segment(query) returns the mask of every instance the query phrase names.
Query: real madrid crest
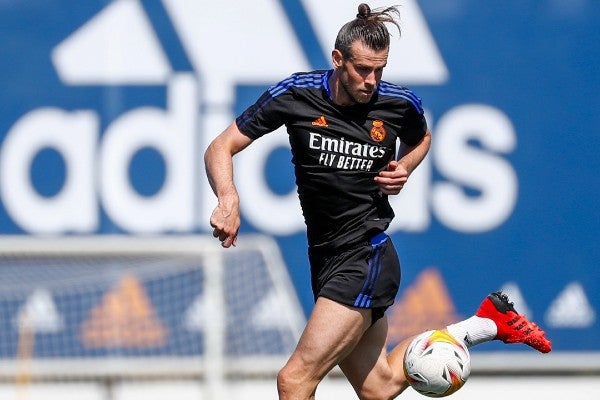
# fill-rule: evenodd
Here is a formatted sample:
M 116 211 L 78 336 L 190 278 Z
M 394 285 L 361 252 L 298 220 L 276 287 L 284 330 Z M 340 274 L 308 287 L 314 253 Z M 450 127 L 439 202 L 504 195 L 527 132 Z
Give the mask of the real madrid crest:
M 371 127 L 370 135 L 373 140 L 377 142 L 379 142 L 383 141 L 386 135 L 386 131 L 385 130 L 383 121 L 379 120 L 374 120 L 372 124 L 372 129 Z

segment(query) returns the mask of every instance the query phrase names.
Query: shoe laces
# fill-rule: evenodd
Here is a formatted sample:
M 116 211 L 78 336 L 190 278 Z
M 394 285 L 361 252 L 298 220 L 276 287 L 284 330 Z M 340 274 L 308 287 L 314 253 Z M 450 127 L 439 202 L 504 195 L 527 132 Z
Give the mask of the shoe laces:
M 506 310 L 501 310 L 505 312 L 510 311 L 514 312 L 518 315 L 519 315 L 517 311 L 516 311 L 514 307 L 514 303 L 509 301 L 508 295 L 500 291 L 494 293 L 499 297 L 499 299 L 506 308 Z

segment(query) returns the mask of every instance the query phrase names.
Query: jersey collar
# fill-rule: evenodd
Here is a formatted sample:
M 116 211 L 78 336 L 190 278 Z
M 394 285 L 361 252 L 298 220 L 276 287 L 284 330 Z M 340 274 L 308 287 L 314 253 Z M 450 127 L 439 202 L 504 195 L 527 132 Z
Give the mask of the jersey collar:
M 331 91 L 329 84 L 329 79 L 333 73 L 333 71 L 335 70 L 331 69 L 327 71 L 326 72 L 323 76 L 323 81 L 322 83 L 327 95 L 330 100 L 332 100 Z

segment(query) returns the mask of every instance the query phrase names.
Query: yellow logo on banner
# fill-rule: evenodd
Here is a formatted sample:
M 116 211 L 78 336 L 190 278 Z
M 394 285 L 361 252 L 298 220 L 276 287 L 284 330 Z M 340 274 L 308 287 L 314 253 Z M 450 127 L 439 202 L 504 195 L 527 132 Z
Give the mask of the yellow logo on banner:
M 100 303 L 91 310 L 89 317 L 83 324 L 81 328 L 81 336 L 83 344 L 87 347 L 92 348 L 136 347 L 140 348 L 157 347 L 165 345 L 167 337 L 167 330 L 163 323 L 156 317 L 154 309 L 141 283 L 134 276 L 124 276 L 118 285 L 106 294 Z
M 388 320 L 389 324 L 388 339 L 389 344 L 395 344 L 412 335 L 432 329 L 440 329 L 450 324 L 462 319 L 456 312 L 453 302 L 449 295 L 445 284 L 438 270 L 434 268 L 429 268 L 420 273 L 415 282 L 405 290 L 401 297 L 388 311 Z

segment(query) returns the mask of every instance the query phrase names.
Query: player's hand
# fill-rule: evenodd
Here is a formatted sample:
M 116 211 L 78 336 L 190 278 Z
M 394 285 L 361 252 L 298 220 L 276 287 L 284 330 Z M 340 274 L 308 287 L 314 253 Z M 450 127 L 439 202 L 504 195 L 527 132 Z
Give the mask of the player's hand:
M 382 171 L 374 178 L 379 187 L 381 192 L 387 195 L 397 195 L 402 190 L 408 179 L 409 172 L 404 166 L 397 161 L 393 160 L 388 165 L 387 169 Z
M 214 229 L 212 235 L 218 239 L 223 247 L 228 248 L 233 245 L 235 246 L 239 229 L 241 223 L 239 209 L 237 202 L 223 202 L 219 201 L 210 218 L 210 224 Z

